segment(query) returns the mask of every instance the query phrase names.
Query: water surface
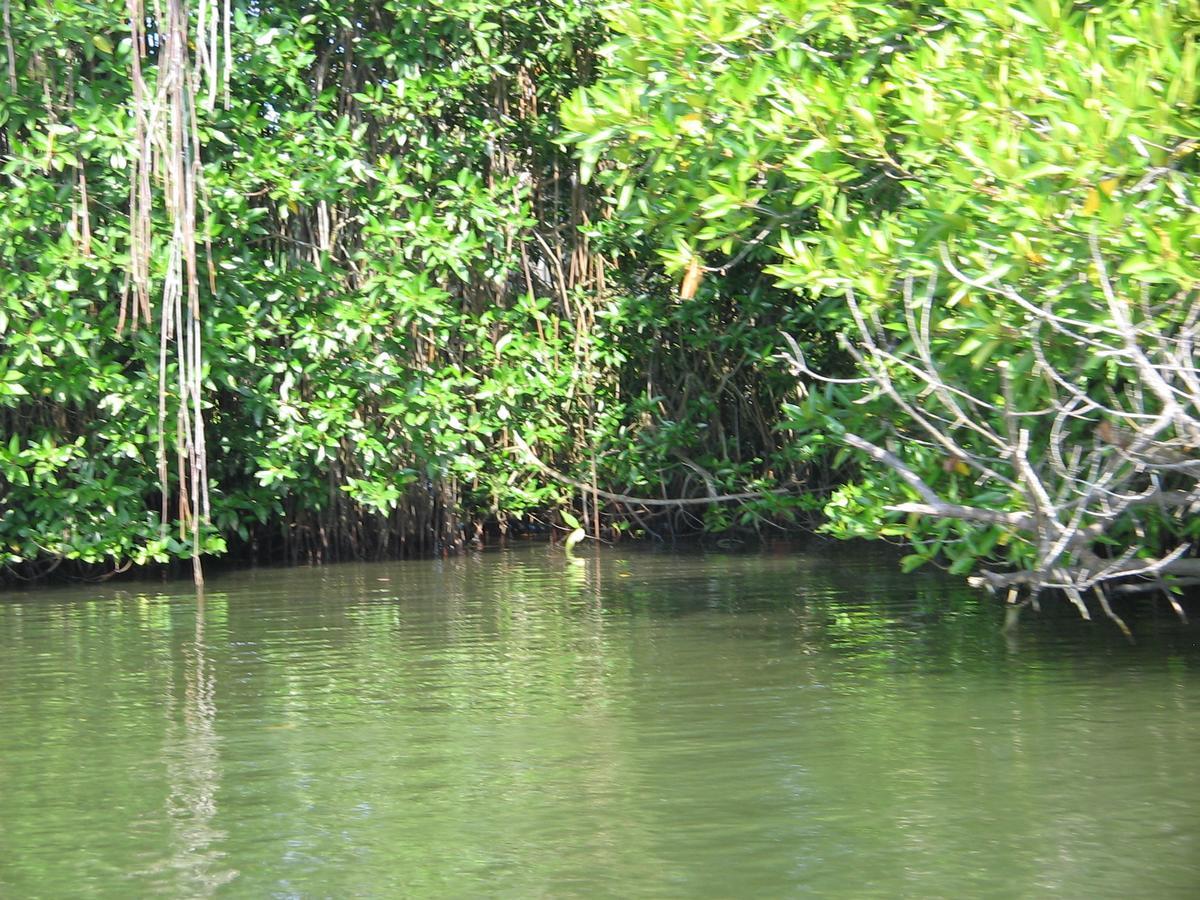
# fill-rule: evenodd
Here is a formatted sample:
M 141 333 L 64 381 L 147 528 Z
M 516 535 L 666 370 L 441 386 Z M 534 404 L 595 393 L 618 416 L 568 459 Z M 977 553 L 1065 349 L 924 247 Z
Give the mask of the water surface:
M 182 585 L 134 584 L 11 593 L 0 600 L 0 897 L 208 896 L 819 897 L 1195 897 L 1200 883 L 1200 718 L 1197 632 L 1150 608 L 1134 617 L 1138 643 L 1129 647 L 1110 625 L 1053 615 L 1024 621 L 1016 637 L 1000 634 L 1001 610 L 946 579 L 897 574 L 893 558 L 837 546 L 730 555 L 604 550 L 574 566 L 552 547 L 525 547 L 441 561 L 246 572 L 214 577 L 203 599 Z

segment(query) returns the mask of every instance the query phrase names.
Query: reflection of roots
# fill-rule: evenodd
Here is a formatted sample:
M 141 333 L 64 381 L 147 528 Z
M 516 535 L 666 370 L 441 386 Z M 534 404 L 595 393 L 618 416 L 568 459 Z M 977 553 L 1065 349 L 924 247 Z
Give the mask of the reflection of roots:
M 219 867 L 226 854 L 215 846 L 228 835 L 211 824 L 218 811 L 216 797 L 220 784 L 219 738 L 215 731 L 216 706 L 215 699 L 216 679 L 206 655 L 204 639 L 204 604 L 202 596 L 197 603 L 195 640 L 184 649 L 185 661 L 182 732 L 176 727 L 169 727 L 165 751 L 166 773 L 172 789 L 166 800 L 166 812 L 173 829 L 173 851 L 171 857 L 155 868 L 154 872 L 176 872 L 180 883 L 168 886 L 177 890 L 182 886 L 191 895 L 209 895 L 238 876 L 237 869 Z

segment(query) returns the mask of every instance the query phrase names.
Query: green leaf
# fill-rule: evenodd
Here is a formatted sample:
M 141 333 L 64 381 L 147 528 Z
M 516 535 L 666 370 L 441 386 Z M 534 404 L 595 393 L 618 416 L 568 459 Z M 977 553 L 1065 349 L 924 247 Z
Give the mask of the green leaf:
M 569 534 L 565 540 L 564 545 L 565 550 L 569 554 L 573 551 L 574 547 L 586 538 L 586 534 L 582 528 L 576 528 Z

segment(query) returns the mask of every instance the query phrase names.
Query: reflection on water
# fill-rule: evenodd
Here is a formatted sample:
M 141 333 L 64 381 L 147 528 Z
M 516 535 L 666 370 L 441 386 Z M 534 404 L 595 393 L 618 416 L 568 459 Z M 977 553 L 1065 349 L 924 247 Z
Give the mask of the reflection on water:
M 181 691 L 173 684 L 162 700 L 167 727 L 161 753 L 169 788 L 164 810 L 172 828 L 170 856 L 162 864 L 153 866 L 145 873 L 167 890 L 178 884 L 190 896 L 208 896 L 219 886 L 236 879 L 237 871 L 224 864 L 226 854 L 219 846 L 226 833 L 214 825 L 220 776 L 219 738 L 215 726 L 217 713 L 215 668 L 208 657 L 205 632 L 210 603 L 201 590 L 194 599 L 194 638 L 180 646 L 183 666 L 182 712 L 176 713 L 176 698 Z M 225 607 L 225 596 L 219 596 L 213 604 L 218 618 Z
M 549 547 L 490 552 L 448 561 L 249 572 L 214 578 L 207 595 L 116 586 L 20 594 L 0 603 L 0 896 L 247 895 L 592 896 L 1193 896 L 1200 853 L 1200 777 L 1187 760 L 1200 735 L 1196 632 L 1149 608 L 1131 616 L 1139 642 L 1131 647 L 1106 624 L 1032 616 L 1006 641 L 1001 610 L 933 576 L 899 577 L 893 560 L 838 546 L 730 556 L 602 550 L 574 566 Z

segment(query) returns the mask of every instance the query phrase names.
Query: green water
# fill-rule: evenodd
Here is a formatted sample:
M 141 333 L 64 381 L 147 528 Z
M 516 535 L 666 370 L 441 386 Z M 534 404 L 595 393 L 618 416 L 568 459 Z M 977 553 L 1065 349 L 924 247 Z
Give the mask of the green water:
M 11 593 L 0 599 L 0 897 L 784 897 L 1193 897 L 1200 893 L 1200 655 L 1196 631 L 1150 610 L 1134 620 L 1139 643 L 1129 647 L 1109 625 L 1053 615 L 1024 621 L 1016 638 L 999 633 L 1000 610 L 938 577 L 900 577 L 893 561 L 841 546 L 764 554 L 724 555 L 604 551 L 573 566 L 553 548 L 529 547 L 444 561 L 249 572 L 214 577 L 202 602 L 181 585 L 123 585 Z

